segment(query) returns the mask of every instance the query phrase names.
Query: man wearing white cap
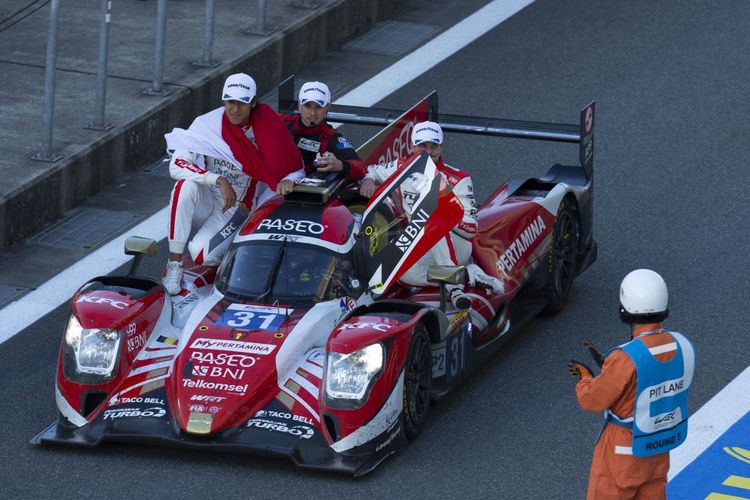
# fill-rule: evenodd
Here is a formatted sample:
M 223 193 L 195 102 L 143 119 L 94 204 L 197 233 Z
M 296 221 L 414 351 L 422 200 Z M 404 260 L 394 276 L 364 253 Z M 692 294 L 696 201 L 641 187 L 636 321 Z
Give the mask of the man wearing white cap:
M 428 286 L 427 271 L 431 265 L 466 266 L 469 286 L 480 286 L 496 293 L 503 293 L 504 288 L 500 280 L 483 272 L 479 266 L 470 262 L 472 250 L 471 239 L 477 234 L 477 205 L 474 198 L 472 179 L 468 173 L 445 164 L 442 159 L 443 143 L 443 132 L 439 124 L 429 121 L 415 124 L 411 137 L 412 146 L 422 148 L 427 152 L 453 193 L 461 203 L 464 209 L 463 219 L 447 236 L 442 239 L 406 272 L 401 276 L 400 281 L 410 286 Z M 377 184 L 383 183 L 387 178 L 404 165 L 403 160 L 396 160 L 389 163 L 369 166 L 360 187 L 360 194 L 369 198 L 374 192 Z M 460 309 L 468 309 L 472 302 L 470 297 L 464 294 L 461 285 L 447 288 L 453 306 Z M 404 207 L 408 211 L 419 196 L 418 189 L 410 189 L 410 179 L 402 183 L 401 194 Z
M 319 172 L 341 172 L 346 179 L 353 180 L 361 179 L 365 173 L 365 166 L 358 156 L 351 142 L 325 121 L 331 102 L 331 96 L 328 86 L 321 82 L 313 81 L 304 83 L 299 92 L 298 103 L 299 114 L 283 115 L 284 120 L 304 160 L 306 173 Z
M 170 155 L 170 175 L 177 181 L 170 197 L 168 236 L 169 258 L 162 280 L 167 292 L 172 295 L 180 294 L 183 274 L 182 260 L 186 244 L 194 263 L 201 265 L 218 265 L 229 246 L 234 235 L 250 212 L 275 193 L 286 194 L 292 190 L 294 180 L 304 176 L 302 159 L 276 112 L 267 105 L 256 102 L 256 82 L 247 74 L 239 73 L 228 76 L 222 90 L 223 106 L 197 117 L 188 129 L 176 128 L 165 136 Z M 187 241 L 192 227 L 199 228 L 191 241 Z

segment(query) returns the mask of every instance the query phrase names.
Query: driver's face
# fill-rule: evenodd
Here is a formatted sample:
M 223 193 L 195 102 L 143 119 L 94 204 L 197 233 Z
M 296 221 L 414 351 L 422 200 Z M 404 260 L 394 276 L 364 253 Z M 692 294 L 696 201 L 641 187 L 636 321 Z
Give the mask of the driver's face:
M 232 124 L 240 126 L 246 124 L 248 121 L 253 107 L 255 103 L 255 98 L 249 103 L 244 103 L 240 101 L 234 100 L 223 101 L 225 113 Z
M 308 127 L 313 127 L 319 125 L 325 118 L 330 107 L 330 103 L 325 106 L 320 106 L 317 102 L 309 101 L 304 104 L 298 105 L 301 117 L 302 124 Z
M 430 141 L 426 141 L 421 143 L 416 147 L 421 147 L 425 149 L 434 163 L 438 162 L 442 154 L 443 146 L 442 144 L 438 144 Z

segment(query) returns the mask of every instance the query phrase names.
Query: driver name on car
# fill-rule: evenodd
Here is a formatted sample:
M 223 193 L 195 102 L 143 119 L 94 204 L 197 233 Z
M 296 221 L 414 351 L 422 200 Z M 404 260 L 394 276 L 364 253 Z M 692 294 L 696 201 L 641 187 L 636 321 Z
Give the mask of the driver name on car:
M 331 94 L 327 85 L 317 81 L 311 81 L 303 84 L 299 92 L 298 101 L 299 114 L 281 115 L 303 157 L 306 173 L 310 174 L 316 171 L 324 173 L 333 172 L 340 172 L 343 177 L 352 181 L 361 179 L 365 173 L 365 166 L 357 154 L 351 142 L 333 127 L 325 121 L 331 105 Z
M 483 272 L 476 264 L 470 263 L 472 248 L 471 239 L 477 234 L 477 205 L 474 198 L 472 179 L 468 173 L 448 165 L 442 161 L 443 141 L 442 128 L 436 122 L 425 121 L 415 125 L 411 137 L 412 145 L 424 149 L 435 164 L 439 173 L 450 187 L 451 191 L 461 203 L 464 209 L 464 216 L 458 225 L 423 256 L 400 278 L 401 282 L 410 286 L 428 286 L 427 275 L 429 267 L 433 265 L 456 266 L 466 266 L 469 286 L 481 286 L 496 293 L 503 293 L 504 288 L 500 280 Z M 383 183 L 386 179 L 404 165 L 404 158 L 387 163 L 369 166 L 360 187 L 360 194 L 369 198 L 374 193 L 377 184 Z M 459 309 L 467 309 L 471 307 L 471 298 L 463 292 L 463 285 L 452 285 L 447 288 L 452 305 Z M 418 191 L 411 178 L 404 181 L 400 190 L 404 209 L 410 213 L 413 204 L 418 198 Z
M 292 192 L 294 181 L 304 177 L 302 158 L 277 113 L 267 105 L 256 102 L 256 82 L 248 74 L 240 73 L 228 76 L 222 90 L 223 106 L 197 117 L 188 129 L 177 128 L 164 136 L 171 156 L 169 167 L 171 176 L 176 182 L 170 197 L 168 235 L 169 259 L 161 281 L 170 295 L 180 294 L 183 274 L 182 259 L 186 244 L 194 262 L 199 265 L 218 265 L 247 215 L 275 193 L 283 195 Z M 193 227 L 198 229 L 192 240 L 187 241 Z

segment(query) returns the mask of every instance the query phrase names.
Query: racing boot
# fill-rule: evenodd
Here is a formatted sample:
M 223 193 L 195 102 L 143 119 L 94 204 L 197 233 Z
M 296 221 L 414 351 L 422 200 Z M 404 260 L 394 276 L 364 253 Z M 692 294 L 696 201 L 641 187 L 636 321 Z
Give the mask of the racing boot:
M 468 282 L 471 287 L 482 287 L 495 293 L 500 294 L 504 293 L 505 290 L 503 284 L 499 279 L 484 273 L 478 265 L 474 264 L 467 264 L 466 269 L 468 278 Z
M 462 310 L 466 310 L 470 308 L 472 303 L 471 299 L 468 295 L 464 294 L 462 289 L 458 285 L 448 290 L 449 295 L 452 305 L 457 309 Z
M 165 270 L 162 277 L 162 282 L 168 294 L 172 295 L 176 295 L 180 293 L 182 289 L 181 283 L 183 276 L 183 267 L 181 262 L 169 260 L 167 263 Z

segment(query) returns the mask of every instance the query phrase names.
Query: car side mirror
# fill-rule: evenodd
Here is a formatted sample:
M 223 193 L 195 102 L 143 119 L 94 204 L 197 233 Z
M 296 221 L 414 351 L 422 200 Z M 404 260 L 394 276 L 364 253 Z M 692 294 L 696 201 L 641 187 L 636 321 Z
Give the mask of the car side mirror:
M 447 300 L 446 285 L 450 284 L 455 285 L 463 284 L 467 281 L 466 266 L 439 266 L 435 265 L 428 268 L 427 277 L 428 282 L 439 285 L 440 289 L 440 309 L 445 313 Z
M 124 253 L 127 255 L 132 255 L 134 256 L 128 276 L 133 276 L 135 275 L 139 266 L 141 258 L 145 255 L 150 256 L 155 256 L 157 252 L 157 244 L 155 240 L 138 236 L 129 236 L 124 243 Z

